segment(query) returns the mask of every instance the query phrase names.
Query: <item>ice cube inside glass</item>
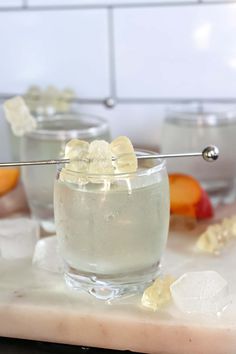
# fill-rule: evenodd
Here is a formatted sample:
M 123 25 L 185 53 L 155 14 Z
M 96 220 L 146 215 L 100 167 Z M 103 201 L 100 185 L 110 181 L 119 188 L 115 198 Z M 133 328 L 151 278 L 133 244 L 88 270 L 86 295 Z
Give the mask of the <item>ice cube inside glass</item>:
M 59 166 L 54 188 L 54 207 L 56 228 L 59 241 L 60 251 L 65 263 L 65 281 L 71 288 L 84 290 L 98 298 L 106 299 L 141 291 L 158 276 L 160 269 L 160 262 L 167 240 L 169 221 L 169 190 L 168 177 L 164 161 L 154 159 L 152 160 L 139 160 L 137 171 L 129 174 L 97 175 L 84 174 L 72 171 L 67 172 L 72 175 L 63 182 L 60 178 L 61 166 Z

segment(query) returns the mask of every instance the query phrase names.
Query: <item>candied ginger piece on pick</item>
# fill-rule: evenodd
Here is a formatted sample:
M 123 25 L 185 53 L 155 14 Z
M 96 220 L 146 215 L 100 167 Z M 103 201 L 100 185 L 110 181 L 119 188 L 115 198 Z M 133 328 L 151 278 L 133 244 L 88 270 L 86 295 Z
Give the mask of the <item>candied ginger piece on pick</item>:
M 135 155 L 133 154 L 128 154 L 118 157 L 114 164 L 116 168 L 115 171 L 115 172 L 120 173 L 131 173 L 136 171 L 137 169 L 137 159 Z
M 86 172 L 88 168 L 89 162 L 88 157 L 89 143 L 85 141 L 77 139 L 72 139 L 66 144 L 65 149 L 65 158 L 69 158 L 71 160 L 69 164 L 66 164 L 66 168 L 72 171 L 81 172 Z
M 112 163 L 112 155 L 111 151 L 110 144 L 103 140 L 96 140 L 92 142 L 91 142 L 89 146 L 89 161 L 90 159 L 89 168 L 89 173 L 96 174 L 113 174 L 114 170 Z
M 30 86 L 25 95 L 26 97 L 29 96 L 29 97 L 38 98 L 41 94 L 41 90 L 39 86 L 33 85 L 31 86 Z
M 16 96 L 4 102 L 3 106 L 6 117 L 11 126 L 13 133 L 18 136 L 23 136 L 26 132 L 30 132 L 36 128 L 36 121 L 34 117 L 30 114 L 30 111 L 22 97 L 18 96 Z
M 78 158 L 85 153 L 87 154 L 88 152 L 89 147 L 89 143 L 85 141 L 77 139 L 72 139 L 66 144 L 65 149 L 65 155 L 67 158 L 76 159 Z
M 72 139 L 66 144 L 65 149 L 65 158 L 70 159 L 70 162 L 63 168 L 60 173 L 60 180 L 64 182 L 72 183 L 77 184 L 82 184 L 87 183 L 87 179 L 83 176 L 79 176 L 73 172 L 87 173 L 89 164 L 88 155 L 89 144 L 88 142 L 76 139 Z
M 77 174 L 66 168 L 62 168 L 60 172 L 60 179 L 62 182 L 66 182 L 72 184 L 70 183 L 76 184 L 80 184 L 81 182 L 81 180 L 77 175 Z M 85 179 L 83 178 L 82 178 L 83 181 Z
M 134 153 L 134 149 L 132 144 L 129 138 L 125 136 L 120 136 L 118 137 L 112 141 L 111 145 L 111 149 L 114 156 L 121 156 L 119 155 L 130 153 Z
M 157 310 L 166 304 L 171 300 L 170 286 L 175 280 L 172 276 L 168 275 L 162 278 L 157 278 L 153 284 L 144 291 L 142 298 L 142 305 L 155 311 Z
M 43 94 L 45 103 L 53 105 L 54 104 L 57 102 L 59 95 L 59 91 L 56 87 L 52 86 L 48 86 L 44 92 Z
M 74 91 L 73 90 L 68 88 L 69 89 L 64 89 L 64 90 L 59 92 L 59 94 L 56 106 L 57 111 L 62 112 L 69 112 L 72 100 L 76 96 Z
M 61 97 L 65 100 L 68 101 L 72 101 L 75 97 L 76 96 L 75 91 L 69 88 L 64 89 L 61 93 Z
M 126 173 L 135 172 L 137 169 L 138 164 L 137 163 L 137 158 L 132 144 L 130 140 L 125 136 L 121 136 L 112 141 L 111 146 L 112 155 L 115 157 L 115 161 L 113 163 L 115 168 L 115 172 L 118 173 Z
M 42 93 L 40 87 L 36 86 L 30 86 L 26 93 L 24 95 L 24 99 L 26 103 L 30 110 L 31 111 L 37 111 L 37 110 L 40 105 L 40 101 L 42 97 Z

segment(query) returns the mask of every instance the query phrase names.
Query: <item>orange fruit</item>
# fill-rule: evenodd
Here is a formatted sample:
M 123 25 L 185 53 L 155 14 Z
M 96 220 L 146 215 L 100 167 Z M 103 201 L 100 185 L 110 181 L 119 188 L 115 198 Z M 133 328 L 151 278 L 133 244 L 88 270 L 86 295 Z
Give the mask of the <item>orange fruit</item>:
M 0 196 L 5 194 L 13 189 L 17 185 L 19 178 L 20 174 L 19 169 L 15 168 L 1 168 L 0 171 Z
M 196 215 L 195 207 L 201 199 L 202 194 L 202 190 L 200 184 L 193 177 L 182 174 L 169 174 L 170 190 L 170 208 L 172 213 L 182 215 L 190 216 L 195 217 Z

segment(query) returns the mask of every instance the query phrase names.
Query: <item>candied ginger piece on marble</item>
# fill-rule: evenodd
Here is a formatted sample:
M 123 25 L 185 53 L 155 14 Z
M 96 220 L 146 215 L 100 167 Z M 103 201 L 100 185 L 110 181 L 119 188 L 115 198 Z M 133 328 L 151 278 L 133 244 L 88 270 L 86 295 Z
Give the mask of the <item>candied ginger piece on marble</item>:
M 115 172 L 118 173 L 128 173 L 135 172 L 137 169 L 138 164 L 137 162 L 137 158 L 132 144 L 130 140 L 125 136 L 121 136 L 112 141 L 111 146 L 112 155 L 115 157 L 115 161 L 113 163 L 115 168 Z
M 199 238 L 196 245 L 199 250 L 210 253 L 215 254 L 219 254 L 223 247 L 232 239 L 236 237 L 236 218 L 235 216 L 227 218 L 224 218 L 223 221 L 219 224 L 210 225 L 206 230 Z
M 172 276 L 168 275 L 161 278 L 157 278 L 153 284 L 144 291 L 141 302 L 143 306 L 151 309 L 154 311 L 158 310 L 160 308 L 166 304 L 170 302 L 171 298 L 170 287 L 171 285 L 175 280 Z
M 26 133 L 31 131 L 35 129 L 37 124 L 35 118 L 31 115 L 30 111 L 23 98 L 19 96 L 16 96 L 4 102 L 3 106 L 7 121 L 10 123 L 14 135 L 18 136 L 22 136 Z
M 224 218 L 222 222 L 222 227 L 226 230 L 228 230 L 232 238 L 236 237 L 236 216 L 231 216 L 233 217 Z
M 207 229 L 199 238 L 196 245 L 198 249 L 205 252 L 214 254 L 218 254 L 227 242 L 228 238 L 227 234 L 224 235 L 222 231 L 223 231 L 221 226 L 220 224 L 216 224 L 208 227 Z
M 95 140 L 90 143 L 89 148 L 89 173 L 94 174 L 113 174 L 114 170 L 112 163 L 112 155 L 110 145 L 109 143 L 103 140 Z

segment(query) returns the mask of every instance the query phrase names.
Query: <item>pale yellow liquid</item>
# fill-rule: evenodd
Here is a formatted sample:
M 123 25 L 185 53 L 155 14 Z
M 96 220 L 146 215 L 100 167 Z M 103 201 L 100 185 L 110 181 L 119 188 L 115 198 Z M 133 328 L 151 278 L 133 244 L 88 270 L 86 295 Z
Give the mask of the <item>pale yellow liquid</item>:
M 71 185 L 66 185 L 59 180 L 55 182 L 54 194 L 55 221 L 62 256 L 69 267 L 84 272 L 91 272 L 97 274 L 120 274 L 143 271 L 159 264 L 166 243 L 169 223 L 169 189 L 167 176 L 165 172 L 164 174 L 151 183 L 139 188 L 127 189 L 127 187 L 114 183 L 109 191 L 102 191 L 103 185 L 95 184 L 90 184 L 76 190 Z

